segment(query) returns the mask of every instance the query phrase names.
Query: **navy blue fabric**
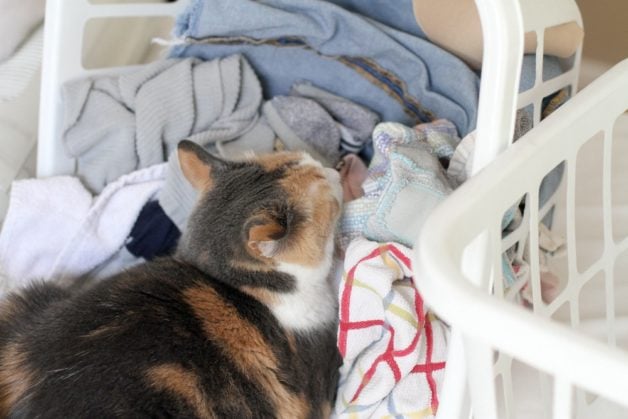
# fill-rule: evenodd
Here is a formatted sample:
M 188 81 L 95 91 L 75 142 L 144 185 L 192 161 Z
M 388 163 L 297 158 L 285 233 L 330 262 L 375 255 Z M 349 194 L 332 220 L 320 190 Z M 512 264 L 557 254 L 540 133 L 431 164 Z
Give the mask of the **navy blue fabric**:
M 126 246 L 127 250 L 135 256 L 150 260 L 156 257 L 171 254 L 174 250 L 181 234 L 179 230 L 173 222 L 165 213 L 157 201 L 149 201 L 142 209 L 132 229 Z

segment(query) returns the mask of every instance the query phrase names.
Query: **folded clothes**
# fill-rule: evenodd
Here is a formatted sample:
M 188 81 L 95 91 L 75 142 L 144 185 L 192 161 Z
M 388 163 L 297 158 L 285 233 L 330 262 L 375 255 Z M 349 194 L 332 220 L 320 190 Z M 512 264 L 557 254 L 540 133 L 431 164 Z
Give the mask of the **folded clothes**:
M 456 126 L 460 135 L 464 135 L 473 129 L 476 121 L 479 80 L 476 74 L 457 58 L 416 35 L 400 31 L 377 21 L 351 12 L 329 2 L 314 0 L 229 0 L 193 0 L 177 21 L 175 33 L 182 43 L 173 49 L 172 55 L 176 57 L 194 56 L 209 59 L 233 53 L 243 53 L 260 76 L 266 97 L 286 95 L 294 84 L 302 80 L 308 80 L 320 87 L 367 107 L 380 115 L 383 120 L 396 121 L 410 125 L 442 118 L 450 119 Z M 401 8 L 390 8 L 402 15 L 408 11 Z
M 134 170 L 164 162 L 180 140 L 187 138 L 205 146 L 221 144 L 229 148 L 228 142 L 247 134 L 246 141 L 241 138 L 238 143 L 238 150 L 272 151 L 274 133 L 260 122 L 259 110 L 262 100 L 261 87 L 256 75 L 246 61 L 241 56 L 231 56 L 207 62 L 194 59 L 158 61 L 122 75 L 83 79 L 65 84 L 63 88 L 64 107 L 63 141 L 69 156 L 77 158 L 77 173 L 92 191 L 99 192 L 108 183 Z
M 59 280 L 75 278 L 88 274 L 95 269 L 104 272 L 107 265 L 113 265 L 115 271 L 142 260 L 132 256 L 125 246 L 132 231 L 137 231 L 135 225 L 146 203 L 155 197 L 163 184 L 166 166 L 162 164 L 131 173 L 110 184 L 95 198 L 77 178 L 65 176 L 42 179 L 31 179 L 14 182 L 11 192 L 10 206 L 0 236 L 0 263 L 8 280 L 2 284 L 2 291 L 25 284 L 33 280 Z M 19 243 L 29 243 L 20 247 Z
M 411 247 L 418 235 L 423 223 L 434 207 L 439 203 L 451 192 L 452 188 L 441 161 L 450 159 L 459 140 L 453 123 L 445 120 L 438 120 L 431 123 L 421 124 L 413 128 L 395 123 L 383 123 L 378 125 L 373 134 L 373 143 L 375 147 L 375 155 L 369 167 L 367 180 L 362 184 L 365 196 L 345 204 L 341 221 L 341 246 L 346 247 L 351 240 L 360 236 L 379 241 L 395 241 Z
M 344 269 L 345 273 L 339 289 L 339 320 L 338 347 L 344 362 L 340 370 L 340 381 L 334 412 L 337 417 L 347 418 L 362 417 L 409 417 L 432 418 L 437 414 L 440 388 L 444 375 L 449 332 L 446 326 L 429 312 L 415 286 L 419 278 L 413 278 L 411 263 L 411 250 L 397 243 L 379 243 L 360 238 L 352 242 L 346 252 Z

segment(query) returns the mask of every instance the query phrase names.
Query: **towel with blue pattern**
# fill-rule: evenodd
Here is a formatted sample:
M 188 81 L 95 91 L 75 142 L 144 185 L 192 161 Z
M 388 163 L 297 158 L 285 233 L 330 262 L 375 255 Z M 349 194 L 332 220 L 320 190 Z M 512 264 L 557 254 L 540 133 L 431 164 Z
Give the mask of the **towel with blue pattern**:
M 353 239 L 362 236 L 381 242 L 394 241 L 411 247 L 418 236 L 421 226 L 434 207 L 452 192 L 452 187 L 440 161 L 450 159 L 459 140 L 455 126 L 449 121 L 442 119 L 411 128 L 398 123 L 383 123 L 376 126 L 373 135 L 375 154 L 368 171 L 368 177 L 362 186 L 365 194 L 362 198 L 346 203 L 341 223 L 341 237 L 343 248 Z

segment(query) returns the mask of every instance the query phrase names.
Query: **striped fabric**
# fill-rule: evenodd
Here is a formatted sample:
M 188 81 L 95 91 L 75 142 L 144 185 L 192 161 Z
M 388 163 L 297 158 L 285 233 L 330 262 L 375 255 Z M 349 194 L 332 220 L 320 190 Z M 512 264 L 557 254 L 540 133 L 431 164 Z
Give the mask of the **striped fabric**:
M 344 276 L 340 286 L 340 320 L 337 345 L 344 360 L 335 410 L 335 416 L 341 418 L 433 418 L 438 408 L 438 390 L 444 376 L 448 333 L 446 326 L 427 311 L 423 301 L 413 284 L 409 249 L 401 245 L 392 243 L 380 244 L 361 238 L 353 241 L 346 252 Z
M 12 100 L 18 97 L 28 85 L 41 66 L 43 50 L 43 25 L 34 31 L 30 37 L 20 48 L 14 55 L 5 61 L 0 63 L 0 102 L 4 102 Z

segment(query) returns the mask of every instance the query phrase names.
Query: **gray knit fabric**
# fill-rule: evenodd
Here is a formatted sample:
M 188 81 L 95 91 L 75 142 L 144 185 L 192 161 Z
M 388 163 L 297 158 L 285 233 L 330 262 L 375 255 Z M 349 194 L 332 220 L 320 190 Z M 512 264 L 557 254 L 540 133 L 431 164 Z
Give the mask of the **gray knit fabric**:
M 533 108 L 531 104 L 525 108 L 517 110 L 516 114 L 513 141 L 515 141 L 524 135 L 533 128 Z
M 324 164 L 331 167 L 336 165 L 342 155 L 348 153 L 358 153 L 370 138 L 375 125 L 379 122 L 378 116 L 369 110 L 346 99 L 334 95 L 324 90 L 307 83 L 300 83 L 293 86 L 289 96 L 277 96 L 264 104 L 263 113 L 272 128 L 288 149 L 298 149 L 307 151 Z
M 341 139 L 340 148 L 346 153 L 359 153 L 365 144 L 370 141 L 373 130 L 380 120 L 377 114 L 366 108 L 339 96 L 334 95 L 311 84 L 305 83 L 301 83 L 293 85 L 290 95 L 304 97 L 314 100 L 324 108 L 337 123 L 340 130 Z
M 231 141 L 251 131 L 266 133 L 258 138 L 267 144 L 263 149 L 271 150 L 274 137 L 267 128 L 259 127 L 259 110 L 262 100 L 261 87 L 256 75 L 243 57 L 236 55 L 205 62 L 195 59 L 158 61 L 122 75 L 79 80 L 68 83 L 63 88 L 65 111 L 63 130 L 63 141 L 69 156 L 77 158 L 77 173 L 92 191 L 100 192 L 106 184 L 131 171 L 165 161 L 181 139 L 189 138 L 205 146 Z
M 289 150 L 302 150 L 307 152 L 314 158 L 329 167 L 334 167 L 340 158 L 340 135 L 339 130 L 332 118 L 320 105 L 310 99 L 285 96 L 277 96 L 263 105 L 263 113 L 274 131 Z

